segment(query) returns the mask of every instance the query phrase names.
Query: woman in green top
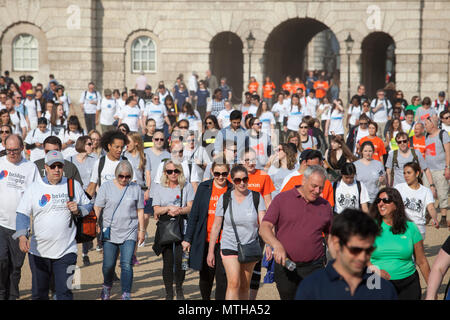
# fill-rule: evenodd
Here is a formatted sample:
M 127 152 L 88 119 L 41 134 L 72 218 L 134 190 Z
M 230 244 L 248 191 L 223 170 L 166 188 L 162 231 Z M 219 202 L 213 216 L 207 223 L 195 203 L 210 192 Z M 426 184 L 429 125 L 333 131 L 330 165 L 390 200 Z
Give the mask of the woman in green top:
M 405 112 L 407 110 L 413 110 L 415 116 L 416 111 L 420 106 L 421 108 L 420 102 L 421 100 L 419 96 L 413 96 L 411 100 L 411 105 L 409 105 L 405 108 Z
M 386 279 L 391 281 L 396 289 L 399 300 L 421 300 L 421 290 L 419 276 L 415 266 L 417 264 L 427 284 L 430 272 L 430 268 L 424 252 L 423 241 L 422 237 L 416 225 L 407 218 L 403 201 L 399 192 L 393 188 L 383 188 L 378 193 L 373 204 L 370 209 L 370 213 L 377 222 L 380 227 L 381 231 L 380 235 L 376 238 L 374 245 L 376 248 L 371 257 L 371 265 L 381 270 L 381 276 Z

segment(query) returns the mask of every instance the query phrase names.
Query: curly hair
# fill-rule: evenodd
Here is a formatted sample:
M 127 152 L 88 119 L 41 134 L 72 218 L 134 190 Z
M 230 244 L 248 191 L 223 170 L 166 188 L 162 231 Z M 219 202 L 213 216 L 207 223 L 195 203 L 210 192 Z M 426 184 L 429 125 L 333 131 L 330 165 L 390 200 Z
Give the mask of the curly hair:
M 108 145 L 114 143 L 112 142 L 116 139 L 121 140 L 125 143 L 123 144 L 126 145 L 130 142 L 128 138 L 125 134 L 118 130 L 111 130 L 104 133 L 103 134 L 101 138 L 100 144 L 103 149 L 107 152 L 109 151 Z

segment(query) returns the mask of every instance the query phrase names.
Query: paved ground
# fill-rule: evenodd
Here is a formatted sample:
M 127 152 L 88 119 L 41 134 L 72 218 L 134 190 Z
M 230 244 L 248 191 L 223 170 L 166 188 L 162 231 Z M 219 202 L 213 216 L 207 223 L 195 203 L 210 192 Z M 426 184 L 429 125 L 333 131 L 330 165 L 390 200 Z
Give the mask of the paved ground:
M 148 229 L 149 238 L 145 246 L 138 249 L 138 259 L 141 263 L 134 268 L 134 280 L 132 298 L 142 300 L 161 300 L 165 298 L 165 292 L 162 277 L 162 258 L 155 255 L 151 248 L 155 229 L 155 221 L 151 220 Z M 91 264 L 89 267 L 82 266 L 82 258 L 79 254 L 78 262 L 80 278 L 80 289 L 74 291 L 74 298 L 77 300 L 92 300 L 99 299 L 100 291 L 103 279 L 101 267 L 102 267 L 102 253 L 92 251 L 89 253 Z M 431 266 L 441 246 L 449 235 L 449 229 L 441 229 L 437 230 L 430 226 L 427 226 L 427 235 L 425 241 L 425 252 Z M 189 300 L 201 300 L 198 284 L 198 273 L 190 269 L 186 275 L 185 285 L 184 283 L 185 298 Z M 31 299 L 31 275 L 29 267 L 28 260 L 25 260 L 20 287 L 22 299 Z M 258 295 L 258 299 L 265 300 L 279 300 L 279 296 L 276 288 L 274 284 L 262 284 Z M 120 299 L 120 283 L 116 282 L 113 288 L 113 292 L 112 299 Z M 441 285 L 439 292 L 438 298 L 442 300 L 445 287 L 445 285 Z M 448 272 L 442 283 L 447 284 L 450 276 L 450 272 Z M 262 276 L 263 280 L 266 271 L 263 267 Z M 117 274 L 120 276 L 120 268 L 116 267 Z M 421 276 L 422 288 L 426 287 Z M 78 251 L 81 252 L 81 246 Z

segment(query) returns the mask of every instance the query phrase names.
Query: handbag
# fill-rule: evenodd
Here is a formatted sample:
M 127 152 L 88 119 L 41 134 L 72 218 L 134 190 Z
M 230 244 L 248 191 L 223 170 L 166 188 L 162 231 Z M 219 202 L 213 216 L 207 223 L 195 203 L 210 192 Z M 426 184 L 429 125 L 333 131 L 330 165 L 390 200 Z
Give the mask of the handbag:
M 112 216 L 110 226 L 108 227 L 103 228 L 101 234 L 102 241 L 107 241 L 111 239 L 111 227 L 113 220 L 115 214 L 127 190 L 129 185 L 127 185 L 118 204 L 115 209 Z
M 243 244 L 241 243 L 237 233 L 237 229 L 234 221 L 231 200 L 231 194 L 230 196 L 230 206 L 229 204 L 230 212 L 230 217 L 231 221 L 234 231 L 237 242 L 238 256 L 238 261 L 241 263 L 246 263 L 255 262 L 261 260 L 263 256 L 259 236 L 257 236 L 255 240 L 247 244 Z
M 172 217 L 166 214 L 160 217 L 157 223 L 157 231 L 159 234 L 159 241 L 158 241 L 160 245 L 166 245 L 182 241 L 183 239 L 182 229 L 183 223 L 183 218 L 179 215 L 175 217 Z M 182 207 L 183 195 L 183 190 L 181 187 L 181 198 L 180 207 Z

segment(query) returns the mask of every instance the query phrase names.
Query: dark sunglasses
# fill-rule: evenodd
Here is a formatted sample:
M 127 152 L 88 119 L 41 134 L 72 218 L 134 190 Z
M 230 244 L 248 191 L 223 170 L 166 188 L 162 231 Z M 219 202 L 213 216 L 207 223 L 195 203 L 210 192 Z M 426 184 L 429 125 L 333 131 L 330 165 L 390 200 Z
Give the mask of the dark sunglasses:
M 63 164 L 59 163 L 55 163 L 57 164 L 53 164 L 49 166 L 50 168 L 50 169 L 54 170 L 56 168 L 61 169 L 63 168 Z
M 157 141 L 156 142 L 160 141 L 164 141 L 164 138 L 153 138 L 153 141 Z
M 360 122 L 360 125 L 367 125 L 369 123 L 367 122 Z
M 9 131 L 4 130 L 6 131 L 0 131 L 0 134 L 9 134 L 12 133 L 8 130 Z
M 131 175 L 118 175 L 118 178 L 121 179 L 127 179 L 127 180 L 131 178 Z
M 188 127 L 183 126 L 182 128 L 181 126 L 178 128 L 183 129 L 188 129 Z
M 363 250 L 367 255 L 371 255 L 372 253 L 375 249 L 376 248 L 372 246 L 368 248 L 352 247 L 345 245 L 349 251 L 352 255 L 359 255 Z
M 219 178 L 221 176 L 225 178 L 228 176 L 228 172 L 214 172 L 214 177 Z
M 308 126 L 300 126 L 300 129 L 308 129 Z
M 385 204 L 389 204 L 393 202 L 393 199 L 387 198 L 378 198 L 375 200 L 375 204 L 379 204 L 380 202 L 384 202 Z
M 397 145 L 398 144 L 408 143 L 408 140 L 401 140 L 397 141 Z
M 242 178 L 237 178 L 233 179 L 234 184 L 238 185 L 241 184 L 242 181 L 244 184 L 247 184 L 249 180 L 249 178 L 247 177 L 243 177 L 245 178 L 240 179 Z
M 443 117 L 440 119 L 447 120 L 448 120 L 450 116 L 445 116 L 447 117 Z
M 166 170 L 166 172 L 168 175 L 172 175 L 173 173 L 178 174 L 180 174 L 180 170 L 176 169 L 172 170 Z

